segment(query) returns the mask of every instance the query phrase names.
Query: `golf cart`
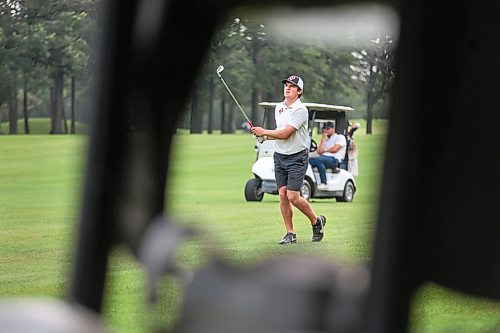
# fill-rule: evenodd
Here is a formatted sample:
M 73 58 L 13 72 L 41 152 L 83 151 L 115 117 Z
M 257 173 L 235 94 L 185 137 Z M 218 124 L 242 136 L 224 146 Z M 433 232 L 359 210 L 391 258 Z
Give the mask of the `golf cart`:
M 312 198 L 335 198 L 339 202 L 352 202 L 356 189 L 356 183 L 353 176 L 348 170 L 346 158 L 337 170 L 327 169 L 327 190 L 319 190 L 317 186 L 320 182 L 319 172 L 309 164 L 301 191 L 301 196 L 308 200 Z M 261 143 L 257 142 L 255 147 L 257 154 L 256 160 L 252 167 L 252 172 L 255 177 L 247 181 L 245 188 L 245 197 L 247 201 L 261 201 L 265 193 L 277 195 L 278 191 L 275 180 L 273 155 L 275 150 L 275 140 L 268 140 Z M 304 103 L 309 112 L 309 134 L 311 142 L 309 157 L 317 156 L 317 144 L 313 138 L 313 129 L 317 126 L 319 130 L 322 123 L 327 121 L 331 121 L 335 123 L 335 132 L 343 135 L 348 136 L 348 120 L 347 113 L 355 110 L 350 107 L 315 103 Z M 265 113 L 273 111 L 277 103 L 275 102 L 262 102 L 259 104 L 265 108 Z

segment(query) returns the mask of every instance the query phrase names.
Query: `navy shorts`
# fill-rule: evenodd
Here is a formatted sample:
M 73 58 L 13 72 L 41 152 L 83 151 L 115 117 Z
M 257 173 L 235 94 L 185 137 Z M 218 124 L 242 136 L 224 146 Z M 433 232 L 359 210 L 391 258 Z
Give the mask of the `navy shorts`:
M 303 151 L 289 155 L 286 155 L 275 152 L 274 155 L 274 164 L 276 184 L 278 189 L 283 186 L 286 186 L 288 190 L 296 191 L 300 191 L 308 166 L 308 161 L 309 155 L 307 149 L 303 150 Z

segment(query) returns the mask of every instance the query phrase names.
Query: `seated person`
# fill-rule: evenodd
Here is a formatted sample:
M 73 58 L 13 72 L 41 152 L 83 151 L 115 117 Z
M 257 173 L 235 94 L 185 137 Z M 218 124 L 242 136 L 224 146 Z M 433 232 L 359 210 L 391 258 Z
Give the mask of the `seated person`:
M 312 167 L 316 167 L 318 170 L 321 182 L 318 186 L 318 190 L 327 190 L 326 168 L 330 168 L 334 169 L 338 168 L 345 156 L 346 150 L 346 139 L 344 135 L 335 133 L 335 125 L 331 122 L 325 122 L 322 128 L 323 132 L 322 138 L 317 149 L 318 157 L 311 157 L 309 161 Z

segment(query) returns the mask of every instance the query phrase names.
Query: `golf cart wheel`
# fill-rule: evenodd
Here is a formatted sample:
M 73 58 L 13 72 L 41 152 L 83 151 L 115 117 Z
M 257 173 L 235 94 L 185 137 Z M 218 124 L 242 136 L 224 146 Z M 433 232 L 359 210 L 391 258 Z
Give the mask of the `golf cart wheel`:
M 311 198 L 312 194 L 312 189 L 311 185 L 308 180 L 304 179 L 303 184 L 300 191 L 300 195 L 305 199 L 308 200 Z
M 262 190 L 262 180 L 258 178 L 255 178 L 248 180 L 245 187 L 245 197 L 247 201 L 262 201 L 264 194 Z
M 347 181 L 345 186 L 344 188 L 343 195 L 342 197 L 338 197 L 336 198 L 337 202 L 352 202 L 354 196 L 355 190 L 354 183 L 353 185 L 352 181 Z

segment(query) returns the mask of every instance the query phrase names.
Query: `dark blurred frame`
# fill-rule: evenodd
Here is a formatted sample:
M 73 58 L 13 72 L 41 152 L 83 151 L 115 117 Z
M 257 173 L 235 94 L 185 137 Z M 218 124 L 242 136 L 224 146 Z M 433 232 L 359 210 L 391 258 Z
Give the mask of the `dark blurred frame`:
M 500 124 L 500 66 L 499 5 L 492 1 L 455 1 L 453 6 L 439 2 L 438 1 L 379 2 L 394 6 L 400 15 L 401 27 L 396 60 L 397 74 L 393 90 L 387 143 L 372 264 L 372 281 L 365 321 L 369 332 L 398 333 L 407 331 L 410 301 L 415 291 L 425 282 L 432 281 L 459 291 L 486 298 L 500 299 L 500 225 L 497 220 L 499 152 L 500 146 L 495 133 Z M 158 6 L 159 20 L 145 32 L 135 28 L 143 1 L 103 1 L 103 27 L 96 92 L 96 115 L 92 128 L 81 217 L 69 299 L 97 312 L 101 312 L 109 251 L 114 246 L 124 242 L 136 254 L 147 225 L 163 213 L 172 136 L 186 100 L 203 62 L 211 37 L 230 10 L 242 5 L 281 4 L 300 6 L 354 4 L 358 1 L 246 1 L 172 0 Z M 127 210 L 135 208 L 142 213 L 134 223 L 127 222 Z

